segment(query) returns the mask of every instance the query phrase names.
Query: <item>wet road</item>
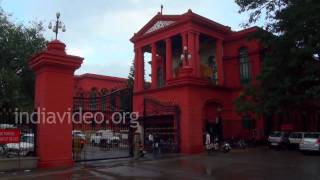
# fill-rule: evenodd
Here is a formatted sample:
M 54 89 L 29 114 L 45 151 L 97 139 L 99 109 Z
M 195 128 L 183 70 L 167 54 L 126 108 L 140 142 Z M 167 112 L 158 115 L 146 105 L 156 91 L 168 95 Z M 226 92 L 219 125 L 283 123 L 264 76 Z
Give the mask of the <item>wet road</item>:
M 181 179 L 185 180 L 206 179 L 229 179 L 244 180 L 251 179 L 255 180 L 266 179 L 286 179 L 297 180 L 304 179 L 309 180 L 316 179 L 320 179 L 320 155 L 311 155 L 305 156 L 296 151 L 286 151 L 270 150 L 267 148 L 256 148 L 258 149 L 235 150 L 227 154 L 218 153 L 210 156 L 205 155 L 183 156 L 177 157 L 163 158 L 156 160 L 143 160 L 135 161 L 128 159 L 124 159 L 95 162 L 87 162 L 83 164 L 79 164 L 74 168 L 70 169 L 45 171 L 41 170 L 15 174 L 4 174 L 0 175 L 1 179 L 135 179 L 139 180 L 148 179 Z

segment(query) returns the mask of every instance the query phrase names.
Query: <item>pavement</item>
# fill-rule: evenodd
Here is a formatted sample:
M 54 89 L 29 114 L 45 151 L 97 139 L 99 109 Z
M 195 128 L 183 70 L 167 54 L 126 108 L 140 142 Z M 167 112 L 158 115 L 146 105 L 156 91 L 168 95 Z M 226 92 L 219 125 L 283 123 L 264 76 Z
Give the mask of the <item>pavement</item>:
M 299 179 L 313 180 L 320 179 L 320 155 L 302 155 L 299 151 L 279 150 L 269 149 L 265 147 L 259 148 L 248 148 L 244 150 L 233 150 L 229 153 L 225 154 L 221 153 L 216 153 L 209 156 L 205 154 L 191 155 L 163 155 L 157 159 L 153 159 L 151 155 L 139 160 L 134 160 L 130 158 L 102 161 L 97 161 L 77 163 L 75 167 L 67 169 L 43 170 L 38 170 L 4 173 L 0 174 L 0 179 L 39 179 L 43 180 L 58 179 L 99 179 L 142 180 L 146 179 L 167 180 L 173 179 L 194 180 L 202 179 L 207 180 L 231 179 L 241 180 L 288 179 L 292 180 Z

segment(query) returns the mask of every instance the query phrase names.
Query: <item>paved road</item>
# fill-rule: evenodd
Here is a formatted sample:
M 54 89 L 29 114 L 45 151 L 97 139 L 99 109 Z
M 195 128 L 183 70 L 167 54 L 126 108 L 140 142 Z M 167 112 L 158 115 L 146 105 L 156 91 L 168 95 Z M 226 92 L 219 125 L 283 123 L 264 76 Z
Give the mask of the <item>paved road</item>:
M 307 180 L 320 179 L 320 155 L 310 155 L 306 156 L 294 151 L 286 151 L 270 150 L 267 148 L 255 148 L 257 149 L 235 150 L 227 154 L 218 153 L 210 156 L 204 155 L 185 156 L 166 158 L 155 160 L 143 160 L 135 161 L 128 159 L 122 159 L 111 161 L 87 162 L 84 164 L 79 164 L 74 168 L 70 169 L 45 171 L 39 170 L 31 172 L 12 174 L 4 174 L 0 175 L 4 179 L 126 179 L 135 179 L 139 180 L 150 179 L 156 179 L 160 180 L 165 179 L 181 179 L 186 180 L 211 179 L 245 180 L 284 179 L 297 180 L 303 179 Z
M 105 148 L 101 148 L 97 146 L 85 146 L 81 153 L 81 156 L 76 158 L 78 160 L 82 160 L 99 159 L 103 159 L 119 157 L 128 157 L 129 155 L 129 147 L 122 147 Z

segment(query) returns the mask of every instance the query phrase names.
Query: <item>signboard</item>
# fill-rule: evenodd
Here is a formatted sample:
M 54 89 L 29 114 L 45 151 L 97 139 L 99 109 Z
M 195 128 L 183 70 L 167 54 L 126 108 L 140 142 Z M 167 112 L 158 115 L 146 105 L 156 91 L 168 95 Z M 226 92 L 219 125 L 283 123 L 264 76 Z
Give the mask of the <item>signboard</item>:
M 20 130 L 18 129 L 0 129 L 0 144 L 15 143 L 19 143 L 20 141 Z

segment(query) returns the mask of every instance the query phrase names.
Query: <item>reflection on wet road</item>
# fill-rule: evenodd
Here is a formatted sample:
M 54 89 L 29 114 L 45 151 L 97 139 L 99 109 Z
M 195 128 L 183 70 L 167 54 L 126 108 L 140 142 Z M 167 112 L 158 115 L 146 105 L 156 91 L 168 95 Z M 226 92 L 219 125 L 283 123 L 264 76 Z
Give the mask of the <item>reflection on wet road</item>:
M 191 180 L 202 179 L 234 179 L 238 180 L 257 179 L 304 179 L 308 180 L 315 179 L 320 179 L 320 155 L 312 155 L 306 156 L 294 151 L 284 151 L 270 150 L 266 148 L 256 148 L 258 149 L 235 150 L 227 154 L 218 153 L 210 156 L 204 155 L 183 156 L 177 157 L 166 158 L 155 160 L 142 160 L 136 161 L 129 159 L 122 159 L 110 161 L 88 162 L 79 164 L 74 168 L 70 169 L 43 171 L 38 170 L 14 175 L 6 174 L 2 176 L 11 179 L 76 179 L 135 179 L 139 180 L 150 179 L 175 179 Z

